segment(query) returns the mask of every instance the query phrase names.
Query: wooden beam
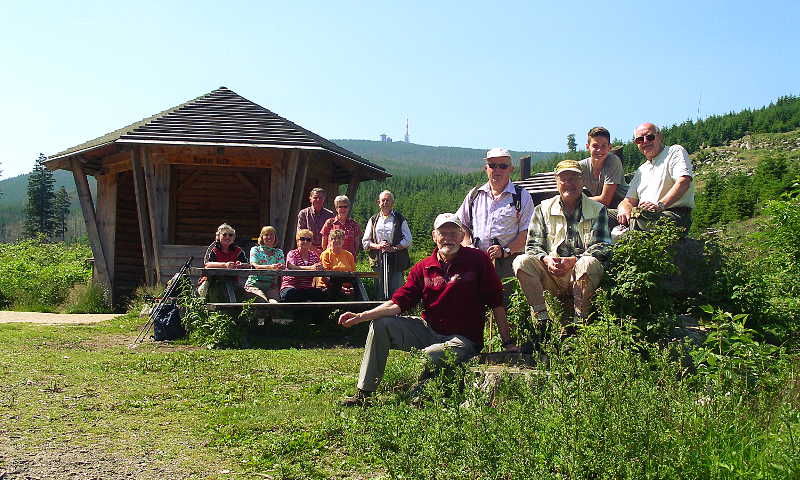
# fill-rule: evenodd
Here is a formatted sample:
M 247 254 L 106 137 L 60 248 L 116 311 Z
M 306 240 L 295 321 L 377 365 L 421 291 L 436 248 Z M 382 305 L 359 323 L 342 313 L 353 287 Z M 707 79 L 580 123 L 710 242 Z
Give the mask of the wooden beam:
M 86 225 L 89 239 L 94 257 L 94 263 L 98 279 L 104 288 L 105 296 L 109 301 L 113 286 L 109 272 L 108 264 L 99 231 L 93 203 L 86 175 L 78 158 L 72 157 L 71 162 L 72 170 L 82 211 Z
M 105 175 L 96 177 L 97 186 L 96 191 L 96 215 L 99 233 L 104 248 L 104 252 L 107 262 L 108 274 L 112 281 L 115 277 L 115 250 L 117 209 L 117 194 L 118 188 L 117 179 L 117 175 Z M 116 305 L 116 299 L 112 300 Z
M 360 182 L 360 178 L 354 174 L 351 179 L 348 185 L 347 192 L 347 196 L 353 206 L 356 202 L 356 196 L 358 188 Z
M 258 198 L 259 206 L 259 222 L 261 226 L 270 225 L 270 214 L 269 210 L 270 198 L 270 169 L 265 169 L 261 172 L 260 181 L 260 185 Z
M 274 162 L 272 170 L 270 174 L 270 216 L 272 224 L 278 231 L 278 247 L 287 250 L 287 246 L 286 239 L 292 240 L 287 235 L 289 221 L 296 221 L 289 218 L 289 212 L 293 191 L 293 182 L 297 170 L 298 162 L 298 150 L 294 150 L 286 153 L 281 161 Z M 289 248 L 294 248 L 294 245 L 289 245 Z
M 142 246 L 145 280 L 146 284 L 150 286 L 154 285 L 156 280 L 156 272 L 154 264 L 154 252 L 152 240 L 152 235 L 150 219 L 148 211 L 148 204 L 146 188 L 141 158 L 142 156 L 142 146 L 136 146 L 131 153 L 131 162 L 138 220 L 141 245 Z
M 159 213 L 161 207 L 157 201 L 156 182 L 154 175 L 154 168 L 148 154 L 147 149 L 143 148 L 141 157 L 144 173 L 145 187 L 152 244 L 153 258 L 156 282 L 161 283 L 161 273 L 160 250 L 161 243 L 160 229 L 159 225 L 163 218 Z
M 240 172 L 236 172 L 235 175 L 238 180 L 254 195 L 258 195 L 258 189 L 245 175 Z
M 177 185 L 175 193 L 180 193 L 183 188 L 193 183 L 201 176 L 203 172 L 199 170 L 196 170 L 189 175 L 184 181 Z M 177 178 L 174 182 L 177 183 Z
M 296 219 L 299 212 L 302 207 L 302 203 L 304 199 L 305 187 L 309 164 L 309 160 L 306 152 L 302 152 L 298 158 L 298 167 L 295 176 L 291 203 L 289 213 L 289 220 L 287 227 L 287 239 L 291 239 L 295 238 L 296 232 L 296 222 L 292 220 Z

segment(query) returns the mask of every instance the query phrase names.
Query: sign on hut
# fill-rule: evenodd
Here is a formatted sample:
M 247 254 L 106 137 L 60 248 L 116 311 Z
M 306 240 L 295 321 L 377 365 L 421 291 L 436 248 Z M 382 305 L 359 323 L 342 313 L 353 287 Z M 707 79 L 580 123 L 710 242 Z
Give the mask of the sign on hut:
M 236 228 L 240 238 L 255 236 L 263 225 L 272 225 L 278 229 L 280 247 L 292 249 L 298 211 L 303 207 L 311 189 L 320 186 L 335 194 L 341 185 L 347 185 L 347 195 L 354 201 L 360 181 L 384 179 L 390 175 L 385 169 L 286 119 L 244 98 L 223 86 L 207 94 L 49 157 L 45 165 L 52 170 L 63 169 L 73 172 L 94 257 L 96 279 L 108 289 L 116 306 L 139 285 L 165 282 L 190 255 L 195 257 L 194 265 L 198 267 L 219 223 L 227 222 Z M 93 175 L 97 181 L 96 200 L 92 199 L 86 175 Z

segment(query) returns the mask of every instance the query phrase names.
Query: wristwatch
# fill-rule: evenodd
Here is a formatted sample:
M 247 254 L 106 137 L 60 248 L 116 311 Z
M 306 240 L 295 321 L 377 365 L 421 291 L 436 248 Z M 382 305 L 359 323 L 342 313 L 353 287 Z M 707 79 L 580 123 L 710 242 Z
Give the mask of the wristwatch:
M 510 255 L 511 251 L 512 250 L 508 247 L 503 247 L 503 257 Z
M 657 205 L 661 212 L 665 210 L 665 206 L 662 201 L 658 201 L 657 204 Z

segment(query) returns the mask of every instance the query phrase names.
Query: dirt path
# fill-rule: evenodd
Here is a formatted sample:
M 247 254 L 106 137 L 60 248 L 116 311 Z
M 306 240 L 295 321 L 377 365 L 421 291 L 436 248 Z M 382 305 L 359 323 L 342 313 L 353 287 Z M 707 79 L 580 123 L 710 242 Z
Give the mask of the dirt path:
M 91 324 L 109 320 L 119 316 L 119 314 L 61 314 L 30 312 L 0 311 L 0 324 L 5 323 L 33 323 L 47 325 L 62 325 Z

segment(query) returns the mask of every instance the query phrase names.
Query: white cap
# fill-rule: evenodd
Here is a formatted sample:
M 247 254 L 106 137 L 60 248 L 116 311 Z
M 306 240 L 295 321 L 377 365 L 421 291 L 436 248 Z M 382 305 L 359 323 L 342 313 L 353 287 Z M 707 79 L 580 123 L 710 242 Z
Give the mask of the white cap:
M 452 213 L 442 213 L 437 216 L 434 222 L 434 229 L 438 229 L 443 225 L 448 223 L 452 223 L 456 225 L 459 229 L 464 230 L 462 223 L 456 215 Z
M 484 159 L 488 159 L 502 157 L 506 157 L 511 158 L 511 154 L 507 149 L 500 147 L 496 147 L 487 151 Z

